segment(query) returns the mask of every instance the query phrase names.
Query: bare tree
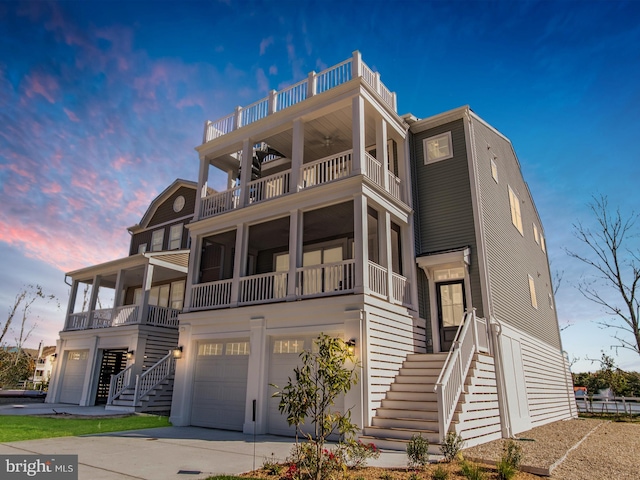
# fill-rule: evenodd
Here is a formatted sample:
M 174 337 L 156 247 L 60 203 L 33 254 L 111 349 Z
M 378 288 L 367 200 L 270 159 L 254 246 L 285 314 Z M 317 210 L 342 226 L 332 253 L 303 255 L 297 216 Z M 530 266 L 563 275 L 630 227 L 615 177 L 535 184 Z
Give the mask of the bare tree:
M 584 255 L 567 250 L 568 255 L 591 267 L 596 272 L 592 280 L 583 280 L 577 288 L 588 299 L 602 307 L 606 313 L 615 317 L 610 321 L 599 322 L 603 327 L 615 329 L 614 337 L 619 343 L 613 347 L 629 349 L 640 355 L 640 332 L 639 328 L 640 306 L 638 296 L 640 288 L 640 248 L 627 245 L 637 236 L 632 230 L 640 215 L 633 212 L 627 217 L 623 218 L 618 208 L 611 212 L 606 195 L 594 198 L 588 205 L 596 221 L 596 226 L 593 230 L 580 223 L 573 224 L 575 237 L 588 247 L 589 254 Z M 629 339 L 628 334 L 632 336 L 633 340 Z
M 58 301 L 54 295 L 45 293 L 40 285 L 29 285 L 22 288 L 22 290 L 16 295 L 14 303 L 9 309 L 7 319 L 0 328 L 0 345 L 5 344 L 5 338 L 12 329 L 12 325 L 19 320 L 18 333 L 15 339 L 16 345 L 19 351 L 37 325 L 34 323 L 29 324 L 31 313 L 31 307 L 37 300 L 54 301 Z

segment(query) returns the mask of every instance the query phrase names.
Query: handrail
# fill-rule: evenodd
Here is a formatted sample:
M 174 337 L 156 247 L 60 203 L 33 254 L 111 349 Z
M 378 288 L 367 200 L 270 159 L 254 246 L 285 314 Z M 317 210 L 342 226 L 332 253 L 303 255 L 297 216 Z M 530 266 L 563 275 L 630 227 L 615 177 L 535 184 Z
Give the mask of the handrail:
M 113 401 L 119 397 L 130 385 L 131 381 L 131 375 L 134 364 L 127 367 L 119 373 L 111 376 L 107 405 L 112 405 Z
M 475 308 L 464 313 L 463 321 L 456 332 L 453 344 L 448 354 L 440 374 L 434 387 L 434 391 L 437 395 L 439 428 L 440 441 L 443 441 L 450 425 L 463 389 L 471 362 L 474 354 L 478 349 L 476 344 L 477 340 L 477 330 Z
M 140 406 L 140 400 L 148 393 L 173 373 L 175 369 L 175 359 L 172 351 L 170 350 L 168 354 L 143 373 L 136 376 L 135 392 L 133 406 Z

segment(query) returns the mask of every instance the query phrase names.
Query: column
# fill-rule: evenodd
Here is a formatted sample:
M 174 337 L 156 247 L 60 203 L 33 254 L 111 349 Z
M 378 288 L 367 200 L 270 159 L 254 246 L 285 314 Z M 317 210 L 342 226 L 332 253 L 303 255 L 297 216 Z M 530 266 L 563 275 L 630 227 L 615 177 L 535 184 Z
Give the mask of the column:
M 389 160 L 387 148 L 387 124 L 383 117 L 379 116 L 376 120 L 376 157 L 382 166 L 382 185 L 387 193 L 389 190 L 388 173 L 389 169 Z
M 115 309 L 123 305 L 124 301 L 124 290 L 125 276 L 126 270 L 119 269 L 117 274 L 115 286 L 114 299 L 114 303 L 113 307 Z
M 264 386 L 266 384 L 267 372 L 267 355 L 268 351 L 267 347 L 266 324 L 264 317 L 255 317 L 250 319 L 250 351 L 247 380 L 247 387 L 245 407 L 245 421 L 243 427 L 243 433 L 248 434 L 262 434 L 266 432 L 267 403 L 268 399 Z M 255 423 L 253 419 L 253 405 L 254 399 L 256 403 Z
M 242 208 L 248 204 L 248 183 L 250 182 L 252 165 L 253 149 L 250 139 L 244 139 L 243 143 L 241 164 L 240 195 L 240 203 L 239 207 Z
M 379 223 L 381 229 L 379 236 L 382 248 L 381 254 L 382 258 L 382 265 L 386 266 L 387 270 L 387 297 L 389 302 L 393 302 L 394 298 L 393 293 L 393 278 L 392 259 L 391 236 L 391 217 L 389 212 L 385 210 L 383 217 Z
M 145 267 L 142 286 L 142 303 L 139 307 L 138 324 L 145 324 L 147 318 L 149 297 L 153 279 L 154 265 L 148 263 Z
M 190 425 L 191 410 L 193 386 L 193 375 L 197 353 L 196 344 L 191 339 L 192 330 L 190 324 L 186 324 L 180 323 L 178 345 L 183 346 L 183 350 L 181 358 L 176 360 L 176 368 L 172 401 L 170 420 L 173 426 L 185 426 Z
M 355 340 L 356 343 L 354 355 L 356 360 L 360 362 L 360 369 L 357 370 L 359 380 L 344 396 L 344 402 L 345 406 L 352 406 L 351 415 L 351 420 L 361 430 L 368 424 L 365 417 L 366 413 L 366 399 L 368 399 L 369 379 L 366 373 L 365 367 L 368 363 L 366 346 L 364 342 L 362 319 L 364 312 L 360 310 L 348 310 L 344 312 L 344 341 Z M 352 368 L 352 364 L 347 366 Z
M 202 237 L 192 237 L 190 250 L 188 272 L 186 277 L 185 296 L 183 304 L 183 308 L 185 312 L 190 311 L 192 302 L 192 292 L 193 286 L 198 284 L 200 280 L 199 275 L 199 270 L 202 252 Z M 193 235 L 190 231 L 188 235 Z
M 79 283 L 77 280 L 73 280 L 72 283 L 70 295 L 67 307 L 67 311 L 64 330 L 65 330 L 69 327 L 69 323 L 70 315 L 74 313 L 75 304 L 76 302 Z
M 355 260 L 355 294 L 369 293 L 368 264 L 368 236 L 367 213 L 367 199 L 361 192 L 354 196 L 354 242 L 355 250 L 354 254 Z
M 96 306 L 98 295 L 101 277 L 96 275 L 93 280 L 93 284 L 91 292 L 89 304 L 88 308 L 88 312 L 87 327 L 91 326 L 93 323 L 94 311 Z
M 240 281 L 246 272 L 248 233 L 248 228 L 243 224 L 238 224 L 236 231 L 236 237 L 233 275 L 231 291 L 231 300 L 230 305 L 234 307 L 238 306 L 240 287 Z
M 302 175 L 304 158 L 304 123 L 302 119 L 296 119 L 293 124 L 292 145 L 292 167 L 290 181 L 290 192 L 294 193 L 299 191 L 302 188 L 304 188 Z
M 287 301 L 291 301 L 296 300 L 297 296 L 296 288 L 297 286 L 297 268 L 302 265 L 303 241 L 303 213 L 298 210 L 291 210 L 290 215 L 289 244 L 289 267 L 287 291 Z
M 352 166 L 352 172 L 355 174 L 359 174 L 366 173 L 366 164 L 363 163 L 365 144 L 365 137 L 364 100 L 362 97 L 358 95 L 352 99 L 352 127 L 353 143 Z
M 202 198 L 206 197 L 208 179 L 209 161 L 205 158 L 201 156 L 200 161 L 198 180 L 198 188 L 196 198 L 194 216 L 195 219 L 200 219 L 202 211 Z

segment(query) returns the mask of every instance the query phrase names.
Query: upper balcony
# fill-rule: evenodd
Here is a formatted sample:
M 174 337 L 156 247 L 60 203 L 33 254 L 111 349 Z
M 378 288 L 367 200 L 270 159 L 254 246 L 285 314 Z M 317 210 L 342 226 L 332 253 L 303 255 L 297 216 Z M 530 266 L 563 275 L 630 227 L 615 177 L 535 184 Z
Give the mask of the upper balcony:
M 372 71 L 361 59 L 358 51 L 351 58 L 319 73 L 311 72 L 305 80 L 280 91 L 271 91 L 269 96 L 214 122 L 206 121 L 202 146 L 197 147 L 201 161 L 199 177 L 200 196 L 196 209 L 196 219 L 200 220 L 359 175 L 374 189 L 387 195 L 390 200 L 408 204 L 408 171 L 405 155 L 406 126 L 396 112 L 396 97 L 380 80 L 380 75 Z M 209 169 L 211 165 L 227 175 L 227 188 L 220 193 L 209 189 Z

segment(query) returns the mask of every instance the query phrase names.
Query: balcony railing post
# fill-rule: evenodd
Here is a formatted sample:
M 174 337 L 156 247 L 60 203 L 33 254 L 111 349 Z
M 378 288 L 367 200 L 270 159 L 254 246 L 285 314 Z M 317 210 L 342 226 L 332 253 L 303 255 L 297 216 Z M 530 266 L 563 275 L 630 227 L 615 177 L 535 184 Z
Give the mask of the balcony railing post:
M 362 76 L 362 64 L 361 53 L 357 50 L 353 52 L 352 63 L 351 67 L 352 69 L 352 78 L 357 78 Z
M 375 72 L 374 75 L 375 80 L 374 81 L 375 85 L 374 86 L 375 91 L 379 94 L 381 94 L 381 89 L 380 87 L 381 83 L 380 78 L 380 74 L 379 72 Z
M 213 123 L 209 120 L 206 120 L 204 124 L 203 140 L 203 144 L 207 142 L 208 140 L 208 134 L 209 126 Z
M 240 128 L 242 123 L 242 108 L 241 106 L 237 106 L 234 113 L 234 122 L 233 129 L 236 130 Z
M 277 91 L 275 90 L 271 90 L 269 91 L 268 104 L 268 114 L 270 115 L 276 112 L 277 106 Z
M 311 71 L 308 75 L 307 97 L 307 98 L 311 97 L 315 95 L 317 90 L 317 76 L 315 71 Z

